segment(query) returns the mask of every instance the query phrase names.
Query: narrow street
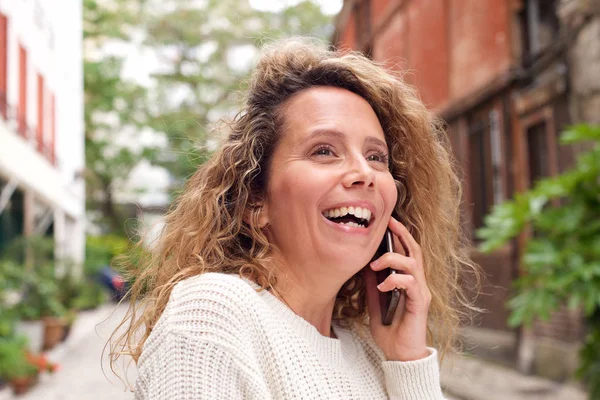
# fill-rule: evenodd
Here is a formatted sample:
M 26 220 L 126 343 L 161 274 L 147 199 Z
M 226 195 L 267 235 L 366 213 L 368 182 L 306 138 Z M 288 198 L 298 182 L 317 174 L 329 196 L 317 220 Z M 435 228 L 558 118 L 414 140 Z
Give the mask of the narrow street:
M 115 311 L 114 305 L 104 306 L 100 311 L 83 313 L 74 329 L 72 336 L 64 346 L 49 354 L 49 358 L 58 360 L 60 368 L 54 375 L 45 377 L 33 390 L 20 398 L 20 400 L 103 400 L 107 399 L 116 400 L 128 400 L 133 399 L 133 393 L 125 389 L 125 385 L 111 372 L 108 362 L 107 354 L 102 353 L 109 336 L 120 321 L 126 310 L 126 305 L 118 306 Z M 129 371 L 128 376 L 131 386 L 135 381 L 135 369 L 133 365 Z

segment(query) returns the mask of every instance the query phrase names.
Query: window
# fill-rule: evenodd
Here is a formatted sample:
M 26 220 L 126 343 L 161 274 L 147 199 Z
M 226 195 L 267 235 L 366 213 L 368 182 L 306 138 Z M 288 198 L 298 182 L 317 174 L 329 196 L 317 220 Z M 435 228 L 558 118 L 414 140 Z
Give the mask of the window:
M 495 108 L 472 116 L 468 123 L 469 189 L 473 208 L 472 213 L 472 219 L 473 237 L 475 237 L 474 232 L 482 226 L 484 218 L 491 210 L 492 206 L 503 201 L 504 194 L 501 165 L 502 161 L 501 140 L 499 113 Z
M 527 148 L 529 171 L 528 176 L 531 187 L 539 180 L 539 179 L 550 176 L 550 165 L 548 152 L 547 129 L 547 125 L 545 121 L 542 121 L 528 128 L 526 134 L 527 138 Z
M 7 57 L 7 48 L 8 20 L 6 16 L 0 13 L 0 114 L 2 118 L 7 119 L 7 64 L 8 66 Z
M 39 73 L 37 76 L 37 98 L 38 102 L 37 107 L 37 130 L 36 134 L 37 148 L 40 153 L 44 153 L 44 78 Z
M 483 218 L 489 210 L 492 203 L 493 194 L 492 179 L 493 174 L 491 164 L 485 161 L 490 159 L 490 145 L 489 136 L 487 132 L 489 128 L 485 120 L 479 120 L 469 124 L 468 143 L 469 141 L 469 170 L 471 198 L 473 206 L 472 217 L 472 224 L 474 231 L 483 225 Z
M 56 132 L 55 127 L 55 97 L 52 92 L 50 95 L 50 128 L 49 126 L 50 132 L 50 147 L 49 152 L 50 160 L 53 165 L 56 165 L 55 150 L 55 136 Z
M 27 137 L 27 133 L 28 129 L 27 124 L 27 51 L 19 44 L 19 91 L 17 115 L 17 126 L 18 131 L 22 136 Z
M 527 0 L 523 5 L 520 14 L 524 63 L 528 65 L 542 52 L 555 43 L 558 37 L 560 24 L 556 13 L 558 0 Z
M 532 188 L 538 180 L 551 176 L 555 176 L 558 172 L 558 158 L 554 114 L 552 105 L 548 105 L 543 108 L 521 119 L 521 133 L 519 143 L 519 147 L 521 147 L 521 167 L 519 171 L 521 176 L 522 188 L 527 189 Z M 527 237 L 536 237 L 540 234 L 535 229 L 530 228 L 526 231 Z M 556 199 L 550 204 L 558 205 L 560 201 Z M 551 205 L 546 203 L 545 208 Z
M 522 152 L 523 156 L 522 163 L 523 167 L 524 189 L 533 187 L 536 181 L 543 178 L 556 175 L 558 172 L 558 158 L 555 123 L 554 119 L 553 106 L 549 105 L 525 118 L 521 119 L 521 127 L 522 137 L 520 145 L 525 149 Z

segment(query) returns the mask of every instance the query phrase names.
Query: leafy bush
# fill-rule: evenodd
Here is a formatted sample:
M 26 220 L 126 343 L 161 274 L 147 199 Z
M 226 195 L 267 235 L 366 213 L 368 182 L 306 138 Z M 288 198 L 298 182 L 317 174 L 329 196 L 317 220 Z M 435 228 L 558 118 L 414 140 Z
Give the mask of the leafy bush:
M 37 265 L 35 269 L 29 272 L 25 271 L 25 266 L 17 263 L 11 260 L 0 260 L 0 303 L 3 309 L 13 311 L 21 318 L 30 320 L 34 320 L 44 316 L 61 316 L 66 312 L 65 308 L 61 303 L 59 295 L 60 293 L 54 273 L 53 265 L 49 264 Z M 19 299 L 16 304 L 12 304 L 7 300 L 7 296 L 17 294 Z
M 15 307 L 16 311 L 21 318 L 28 320 L 35 320 L 45 316 L 63 316 L 66 312 L 66 308 L 60 303 L 58 286 L 52 277 L 34 274 L 27 274 L 24 280 L 24 290 L 22 299 Z
M 12 336 L 14 332 L 15 324 L 16 320 L 15 313 L 11 310 L 3 307 L 0 311 L 0 338 L 6 338 Z
M 12 261 L 0 259 L 0 310 L 6 310 L 12 307 L 13 303 L 16 303 L 20 299 L 20 295 L 19 291 L 21 290 L 24 277 L 24 270 L 22 266 Z
M 17 338 L 0 338 L 0 378 L 7 381 L 17 378 L 31 376 L 36 374 L 37 370 L 28 360 L 26 354 L 27 340 L 21 336 Z
M 82 310 L 87 310 L 95 308 L 106 302 L 108 297 L 105 290 L 95 281 L 88 278 L 82 285 L 78 296 L 74 298 L 72 304 L 75 309 Z
M 115 235 L 104 235 L 102 236 L 88 236 L 86 240 L 86 250 L 85 273 L 86 276 L 91 277 L 95 276 L 100 270 L 103 267 L 111 264 L 114 258 L 127 253 L 131 246 L 129 240 L 123 237 Z
M 18 264 L 24 264 L 26 261 L 26 254 L 32 256 L 30 260 L 33 264 L 35 268 L 42 265 L 52 264 L 54 261 L 54 241 L 52 237 L 38 236 L 31 236 L 29 237 L 21 236 L 12 240 L 4 249 L 1 255 L 3 259 L 12 261 Z
M 62 276 L 56 279 L 57 289 L 58 287 L 58 293 L 57 298 L 61 305 L 67 309 L 67 310 L 75 308 L 74 303 L 75 299 L 80 295 L 83 289 L 85 282 L 74 275 L 73 269 L 67 269 L 68 272 Z
M 527 243 L 521 262 L 525 273 L 516 282 L 516 295 L 507 303 L 512 312 L 508 323 L 513 326 L 529 325 L 537 318 L 548 319 L 552 313 L 565 304 L 574 309 L 582 307 L 588 322 L 588 332 L 581 354 L 581 364 L 577 375 L 590 383 L 590 398 L 600 398 L 600 287 L 600 126 L 577 125 L 567 130 L 560 139 L 564 145 L 585 141 L 590 143 L 589 151 L 579 156 L 574 168 L 558 176 L 538 181 L 531 190 L 516 195 L 514 199 L 494 208 L 485 220 L 485 226 L 478 231 L 478 237 L 484 240 L 479 249 L 488 252 L 494 250 L 529 227 L 536 233 Z
M 88 279 L 96 279 L 100 273 L 104 273 L 102 269 L 108 266 L 114 271 L 120 274 L 126 283 L 126 287 L 131 287 L 139 275 L 139 269 L 141 264 L 148 261 L 148 256 L 147 249 L 141 245 L 132 243 L 130 240 L 120 236 L 112 235 L 105 235 L 103 236 L 88 237 L 86 248 L 86 263 L 85 272 Z

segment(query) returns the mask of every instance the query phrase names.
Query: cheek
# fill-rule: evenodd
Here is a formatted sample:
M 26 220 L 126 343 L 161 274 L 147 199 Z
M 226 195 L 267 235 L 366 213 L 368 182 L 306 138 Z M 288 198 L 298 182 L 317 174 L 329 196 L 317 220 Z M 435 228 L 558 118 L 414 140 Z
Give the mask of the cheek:
M 398 194 L 396 186 L 392 176 L 391 175 L 387 178 L 386 178 L 382 185 L 382 197 L 384 200 L 387 209 L 389 207 L 390 212 L 395 208 L 398 198 Z
M 303 209 L 312 203 L 312 198 L 315 194 L 313 181 L 305 174 L 297 172 L 283 174 L 276 177 L 272 182 L 269 192 L 269 202 L 274 222 L 280 221 L 284 222 L 299 215 L 304 215 Z

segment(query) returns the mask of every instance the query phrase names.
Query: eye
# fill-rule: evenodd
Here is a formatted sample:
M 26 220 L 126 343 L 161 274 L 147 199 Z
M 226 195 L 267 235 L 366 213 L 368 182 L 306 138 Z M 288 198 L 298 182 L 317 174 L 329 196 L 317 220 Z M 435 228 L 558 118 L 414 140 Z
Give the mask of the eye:
M 377 151 L 367 156 L 367 161 L 372 161 L 384 163 L 388 164 L 388 154 L 387 154 L 382 151 Z
M 334 155 L 333 149 L 329 146 L 325 145 L 322 145 L 318 147 L 312 152 L 313 157 L 314 156 L 329 156 Z

